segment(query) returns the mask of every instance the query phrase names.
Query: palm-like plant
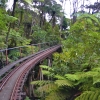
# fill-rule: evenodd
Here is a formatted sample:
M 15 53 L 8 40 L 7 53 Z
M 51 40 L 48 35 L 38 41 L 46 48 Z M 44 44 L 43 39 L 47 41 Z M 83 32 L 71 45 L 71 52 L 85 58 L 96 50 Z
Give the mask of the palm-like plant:
M 77 94 L 81 93 L 82 95 L 76 98 L 78 99 L 75 100 L 93 100 L 91 99 L 90 99 L 92 95 L 94 95 L 93 99 L 95 100 L 99 100 L 99 94 L 100 90 L 98 88 L 100 85 L 100 79 L 99 81 L 100 74 L 99 76 L 100 67 L 99 69 L 100 64 L 99 46 L 99 42 L 98 42 L 100 38 L 99 33 L 99 22 L 97 18 L 93 15 L 83 14 L 85 15 L 80 16 L 78 20 L 75 24 L 71 26 L 71 30 L 70 31 L 71 33 L 67 39 L 68 40 L 63 41 L 64 49 L 63 48 L 63 53 L 59 54 L 54 54 L 55 58 L 54 57 L 53 70 L 47 68 L 47 70 L 42 73 L 46 74 L 49 78 L 49 79 L 53 79 L 51 81 L 57 86 L 57 90 L 60 90 L 60 92 L 65 91 L 63 92 L 67 94 L 69 92 L 69 96 L 70 97 L 72 93 L 72 96 L 74 99 L 77 95 Z M 48 93 L 46 97 L 50 95 L 51 92 L 52 94 L 54 91 L 53 89 L 53 92 L 52 91 Z M 93 92 L 94 90 L 95 92 L 95 93 Z M 68 95 L 64 96 L 67 97 L 67 96 Z M 68 98 L 68 99 L 69 100 L 71 99 Z M 63 77 L 60 76 L 62 75 Z M 51 78 L 49 77 L 52 76 Z M 44 84 L 43 86 L 45 86 Z M 58 98 L 57 100 L 59 100 Z M 64 100 L 63 98 L 62 100 Z M 61 73 L 62 72 L 64 73 Z M 41 87 L 42 89 L 42 86 Z M 68 92 L 67 91 L 68 89 Z
M 37 88 L 38 86 L 37 91 L 40 92 L 40 95 L 38 95 L 42 97 L 41 98 L 45 97 L 45 100 L 52 100 L 50 99 L 55 100 L 66 100 L 67 97 L 68 99 L 70 95 L 69 94 L 71 93 L 68 93 L 68 89 L 70 91 L 73 87 L 74 89 L 74 82 L 73 82 L 65 77 L 66 76 L 63 76 L 55 74 L 55 73 L 54 69 L 49 67 L 49 66 L 42 65 L 40 66 L 42 69 L 42 73 L 47 80 L 35 81 L 31 82 L 31 84 L 33 84 L 37 86 Z M 49 81 L 48 79 L 49 77 Z

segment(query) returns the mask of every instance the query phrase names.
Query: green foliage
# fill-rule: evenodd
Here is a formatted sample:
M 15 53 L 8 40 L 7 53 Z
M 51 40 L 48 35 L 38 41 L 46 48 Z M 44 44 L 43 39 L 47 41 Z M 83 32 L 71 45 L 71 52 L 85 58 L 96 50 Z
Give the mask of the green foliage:
M 69 69 L 70 73 L 73 68 L 73 71 L 78 71 L 86 69 L 89 70 L 93 67 L 98 66 L 99 66 L 99 58 L 100 60 L 99 55 L 100 54 L 99 47 L 99 42 L 100 38 L 99 33 L 99 23 L 97 21 L 98 19 L 92 15 L 90 15 L 91 17 L 86 17 L 88 18 L 83 17 L 78 20 L 77 21 L 75 24 L 71 26 L 70 33 L 67 39 L 63 41 L 62 40 L 63 48 L 63 53 L 59 54 L 58 55 L 60 56 L 55 57 L 56 55 L 54 55 L 55 60 L 56 62 L 55 66 L 61 66 L 61 64 L 62 64 L 68 68 L 67 73 Z M 94 18 L 91 18 L 92 16 Z M 59 59 L 58 61 L 56 60 Z M 66 58 L 65 56 L 66 54 Z M 63 57 L 60 57 L 61 56 Z M 61 62 L 63 63 L 60 63 Z
M 66 79 L 64 80 L 56 80 L 55 83 L 56 84 L 60 87 L 64 86 L 69 87 L 73 87 L 73 83 L 70 81 Z
M 12 61 L 18 60 L 19 57 L 20 59 L 20 52 L 17 48 L 17 50 L 11 50 L 8 56 L 8 57 L 12 59 Z
M 76 100 L 99 100 L 100 98 L 100 92 L 98 91 L 87 91 L 83 93 L 81 93 L 83 94 L 75 99 Z
M 93 15 L 85 14 L 80 16 L 79 17 L 76 22 L 72 25 L 70 29 L 70 33 L 66 40 L 64 40 L 62 41 L 63 47 L 63 52 L 61 53 L 56 53 L 52 56 L 54 56 L 53 68 L 56 72 L 54 73 L 58 74 L 57 73 L 63 76 L 67 80 L 64 80 L 62 81 L 63 78 L 58 76 L 59 80 L 56 80 L 59 86 L 62 85 L 66 86 L 67 88 L 66 81 L 64 85 L 64 82 L 62 82 L 68 80 L 68 82 L 71 82 L 69 88 L 70 86 L 70 90 L 74 91 L 75 88 L 78 91 L 82 91 L 83 93 L 86 91 L 90 93 L 87 95 L 85 94 L 83 98 L 83 94 L 81 97 L 78 97 L 82 99 L 76 99 L 79 100 L 91 100 L 93 99 L 89 99 L 90 94 L 92 97 L 92 91 L 96 91 L 100 86 L 100 82 L 99 77 L 100 77 L 99 73 L 100 69 L 99 70 L 100 64 L 100 53 L 99 46 L 100 34 L 99 36 L 100 30 L 99 26 L 100 27 L 98 18 L 97 18 Z M 99 96 L 94 96 L 94 100 L 97 100 L 97 97 Z M 72 82 L 72 86 L 71 84 Z M 99 89 L 98 91 L 100 91 Z
M 10 16 L 6 14 L 5 19 L 6 17 L 7 23 L 12 23 L 18 20 L 16 17 Z
M 6 24 L 7 24 L 6 17 L 6 13 L 4 9 L 0 8 L 0 30 L 2 30 L 7 29 Z
M 4 39 L 5 41 L 5 34 L 2 34 L 6 32 L 1 32 L 3 33 L 0 33 L 0 49 L 6 48 L 6 45 Z
M 26 39 L 26 38 L 21 36 L 21 33 L 18 32 L 14 30 L 11 30 L 9 34 L 8 41 L 8 45 L 9 43 L 10 47 L 20 46 L 29 44 L 30 43 L 30 39 Z
M 45 80 L 41 81 L 34 81 L 30 83 L 33 84 L 41 86 L 45 84 L 51 83 L 51 81 L 47 80 L 49 81 L 43 81 Z
M 62 100 L 66 100 L 65 99 L 67 96 L 65 90 L 65 86 L 67 88 L 71 88 L 69 87 L 73 88 L 74 85 L 73 82 L 69 81 L 71 80 L 66 79 L 66 77 L 59 75 L 57 74 L 56 76 L 54 69 L 49 67 L 50 66 L 41 65 L 40 66 L 42 69 L 42 73 L 44 75 L 42 76 L 46 76 L 51 80 L 47 81 L 49 80 L 44 81 L 46 80 L 38 81 L 34 81 L 30 83 L 33 84 L 37 86 L 39 88 L 36 89 L 38 93 L 40 93 L 41 98 L 43 98 L 45 93 L 45 97 L 46 100 L 50 100 L 51 94 L 52 96 L 53 98 L 54 96 L 56 97 L 52 99 L 55 100 L 61 100 L 62 97 Z M 47 73 L 43 73 L 43 72 L 45 72 Z
M 77 73 L 77 75 L 75 74 L 65 74 L 65 77 L 70 80 L 73 81 L 79 81 L 80 77 L 79 77 Z
M 59 30 L 58 26 L 55 26 L 53 29 L 52 26 L 48 23 L 46 23 L 43 27 L 43 29 L 38 26 L 34 26 L 33 28 L 34 32 L 32 35 L 33 41 L 35 43 L 47 42 L 54 41 L 59 41 Z
M 54 70 L 50 67 L 45 65 L 40 65 L 41 68 L 46 69 L 50 71 L 50 70 Z
M 46 84 L 38 88 L 37 91 L 43 93 L 41 92 L 50 93 L 57 90 L 58 88 L 56 84 L 52 83 L 48 83 L 48 85 L 46 82 Z
M 99 24 L 99 22 L 95 15 L 93 15 L 85 13 L 86 14 L 83 14 L 77 18 L 80 19 L 85 19 L 83 18 L 87 19 L 85 18 L 91 19 L 90 22 L 91 24 L 92 22 L 93 21 L 94 22 Z M 92 20 L 92 21 L 91 21 L 91 20 Z
M 62 28 L 64 30 L 66 30 L 67 27 L 70 26 L 70 19 L 65 17 L 66 16 L 63 17 Z
M 53 56 L 54 57 L 53 68 L 56 70 L 54 70 L 56 74 L 62 75 L 66 74 L 69 70 L 69 68 L 67 66 L 67 61 L 69 60 L 70 56 L 67 52 L 63 52 L 63 53 L 58 54 L 60 53 L 54 53 Z
M 66 100 L 66 94 L 61 92 L 62 91 L 57 91 L 55 92 L 51 92 L 50 95 L 46 96 L 45 100 Z
M 33 26 L 34 33 L 32 35 L 33 39 L 35 43 L 41 43 L 47 41 L 46 36 L 47 36 L 47 32 L 43 30 L 37 26 L 35 26 L 34 28 Z
M 26 2 L 31 5 L 32 5 L 32 0 L 23 0 Z
M 26 96 L 25 100 L 30 100 L 29 97 Z

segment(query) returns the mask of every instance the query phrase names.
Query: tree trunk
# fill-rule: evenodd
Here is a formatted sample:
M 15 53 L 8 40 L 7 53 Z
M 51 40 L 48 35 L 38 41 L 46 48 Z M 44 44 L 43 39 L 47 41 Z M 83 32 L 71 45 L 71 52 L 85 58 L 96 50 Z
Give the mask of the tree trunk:
M 14 16 L 15 9 L 16 5 L 16 2 L 19 0 L 14 0 L 13 6 L 13 10 L 11 16 Z
M 20 16 L 19 27 L 21 25 L 23 17 L 23 11 L 20 11 Z
M 6 44 L 8 47 L 8 38 L 9 34 L 12 24 L 10 22 L 9 26 L 6 38 Z M 15 6 L 16 8 L 16 2 L 19 0 L 14 0 L 13 6 L 13 10 L 11 14 L 11 16 L 14 16 Z

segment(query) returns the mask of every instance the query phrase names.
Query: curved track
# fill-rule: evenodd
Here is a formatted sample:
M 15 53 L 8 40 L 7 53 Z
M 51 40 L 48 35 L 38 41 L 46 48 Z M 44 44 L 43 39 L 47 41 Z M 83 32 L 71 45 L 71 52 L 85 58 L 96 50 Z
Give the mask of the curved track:
M 61 46 L 59 45 L 55 46 L 54 46 L 45 50 L 46 51 L 43 51 L 32 57 L 31 57 L 22 63 L 17 67 L 10 73 L 9 72 L 8 76 L 5 77 L 0 84 L 0 100 L 22 100 L 22 98 L 24 94 L 22 91 L 23 86 L 29 72 L 38 62 L 44 59 L 50 55 L 54 52 L 58 50 Z

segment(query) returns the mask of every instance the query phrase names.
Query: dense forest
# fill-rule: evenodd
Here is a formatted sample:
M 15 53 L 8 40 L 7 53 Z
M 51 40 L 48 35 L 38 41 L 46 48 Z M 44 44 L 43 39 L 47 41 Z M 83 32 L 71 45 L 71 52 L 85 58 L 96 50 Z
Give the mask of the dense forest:
M 78 0 L 73 1 L 73 12 L 70 19 L 65 16 L 64 9 L 62 6 L 63 4 L 66 0 L 59 0 L 60 4 L 56 3 L 58 2 L 54 0 L 14 0 L 12 10 L 8 9 L 7 11 L 7 5 L 6 7 L 7 0 L 1 0 L 0 5 L 0 49 L 10 48 L 27 45 L 46 42 L 56 41 L 57 44 L 61 44 L 62 46 L 62 52 L 60 53 L 54 53 L 53 56 L 53 62 L 52 67 L 51 67 L 44 65 L 40 65 L 43 74 L 44 80 L 39 81 L 34 81 L 29 84 L 31 84 L 35 86 L 34 94 L 39 97 L 43 100 L 100 100 L 100 81 L 99 77 L 100 73 L 100 34 L 100 4 L 98 1 L 93 4 L 89 5 L 84 5 L 84 1 L 80 10 L 77 10 L 78 6 Z M 10 58 L 13 58 L 15 60 L 19 59 L 18 56 L 19 55 L 17 50 L 13 50 L 15 51 L 9 52 L 8 60 L 11 62 Z M 28 47 L 27 52 L 24 52 L 24 56 L 31 50 Z M 5 57 L 1 60 L 5 62 Z M 26 100 L 30 100 L 27 96 Z M 2 57 L 1 53 L 0 58 Z

